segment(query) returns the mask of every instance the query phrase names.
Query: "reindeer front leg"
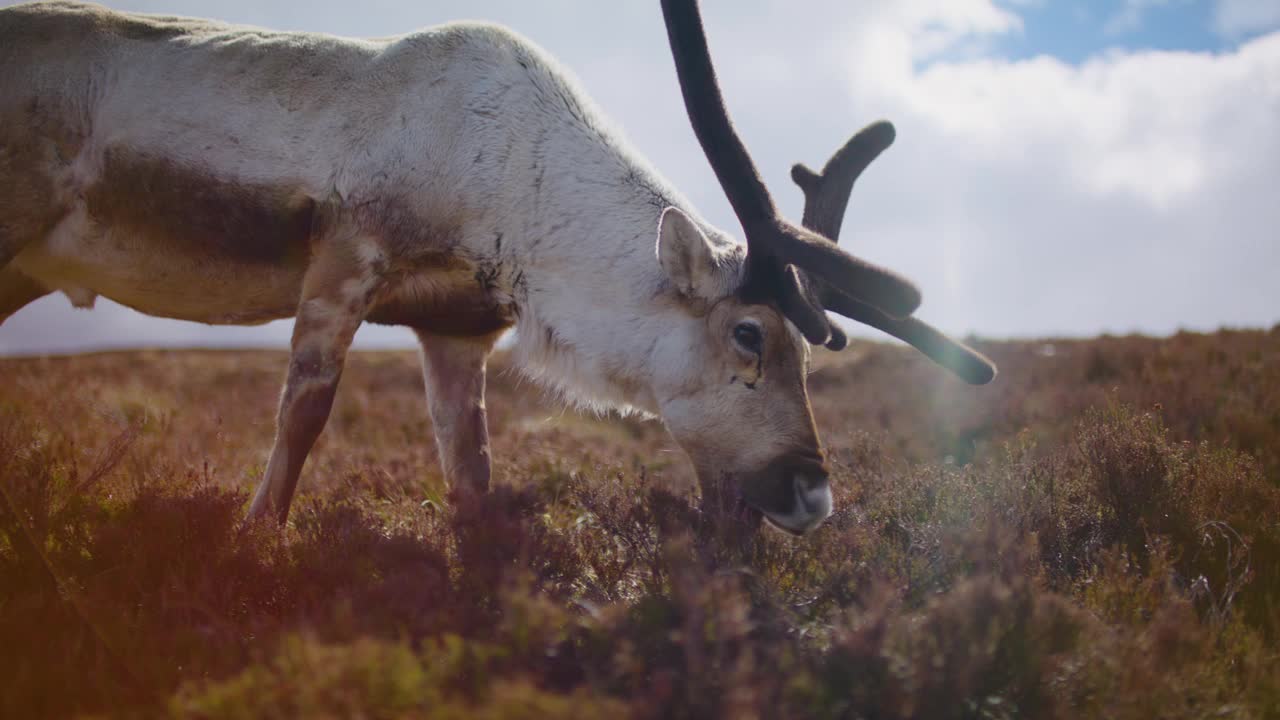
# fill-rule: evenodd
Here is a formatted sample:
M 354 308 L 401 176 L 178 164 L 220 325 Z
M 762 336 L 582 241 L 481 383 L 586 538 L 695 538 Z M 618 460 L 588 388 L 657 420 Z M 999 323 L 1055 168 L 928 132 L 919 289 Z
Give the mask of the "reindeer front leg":
M 304 279 L 302 299 L 295 320 L 287 378 L 279 408 L 276 437 L 264 477 L 259 486 L 249 511 L 250 521 L 273 513 L 282 525 L 287 518 L 291 501 L 303 464 L 328 418 L 348 349 L 355 333 L 364 318 L 377 282 L 378 268 L 369 265 L 376 245 L 366 237 L 341 243 L 335 242 L 319 250 Z
M 479 338 L 451 338 L 417 331 L 422 347 L 422 359 L 429 410 L 435 433 L 443 475 L 452 486 L 482 493 L 488 489 L 491 471 L 485 399 L 486 361 L 496 340 L 496 335 Z

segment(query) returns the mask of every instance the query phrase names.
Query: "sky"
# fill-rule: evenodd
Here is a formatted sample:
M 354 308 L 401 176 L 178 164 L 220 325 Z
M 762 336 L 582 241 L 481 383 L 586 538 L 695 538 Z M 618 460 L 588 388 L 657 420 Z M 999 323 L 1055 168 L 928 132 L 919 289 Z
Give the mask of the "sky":
M 895 123 L 898 141 L 858 181 L 845 222 L 841 241 L 858 254 L 904 273 L 925 291 L 920 316 L 952 333 L 993 338 L 1068 336 L 1272 326 L 1280 321 L 1280 0 L 704 0 L 703 16 L 730 112 L 783 212 L 798 220 L 803 200 L 787 173 L 796 160 L 817 167 L 858 128 L 881 117 Z M 741 232 L 690 129 L 683 109 L 657 1 L 529 0 L 342 1 L 318 0 L 108 0 L 118 9 L 209 17 L 262 26 L 360 36 L 388 36 L 455 19 L 483 19 L 507 24 L 556 55 L 638 150 L 716 225 L 736 235 Z M 74 310 L 60 293 L 31 304 L 0 327 L 0 355 L 140 346 L 286 346 L 290 320 L 251 328 L 217 327 L 145 317 L 100 298 L 93 311 Z M 405 329 L 365 326 L 357 336 L 357 347 L 412 347 L 414 337 Z

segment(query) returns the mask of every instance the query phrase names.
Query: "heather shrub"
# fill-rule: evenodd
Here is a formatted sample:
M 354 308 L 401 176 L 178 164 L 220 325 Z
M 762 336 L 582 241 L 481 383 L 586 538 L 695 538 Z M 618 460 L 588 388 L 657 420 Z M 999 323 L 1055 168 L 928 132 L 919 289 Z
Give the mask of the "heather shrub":
M 553 411 L 498 367 L 490 387 L 496 485 L 485 497 L 444 490 L 421 403 L 421 379 L 411 354 L 354 353 L 330 425 L 315 448 L 288 526 L 240 523 L 269 441 L 271 406 L 285 357 L 271 353 L 149 353 L 0 361 L 0 676 L 0 717 L 123 716 L 249 717 L 1028 718 L 1277 718 L 1280 705 L 1280 485 L 1280 395 L 1272 356 L 1280 338 L 1274 331 L 1051 343 L 981 344 L 1002 366 L 996 385 L 979 390 L 960 385 L 900 348 L 859 344 L 841 356 L 821 356 L 813 380 L 815 414 L 829 448 L 837 512 L 803 540 L 721 516 L 699 499 L 671 441 L 651 425 Z
M 1240 453 L 1205 443 L 1173 442 L 1158 417 L 1118 407 L 1091 413 L 1077 436 L 1086 474 L 1090 480 L 1097 509 L 1096 545 L 1119 545 L 1145 569 L 1152 542 L 1159 541 L 1167 547 L 1176 581 L 1196 599 L 1202 610 L 1222 621 L 1235 604 L 1241 606 L 1248 621 L 1274 632 L 1273 598 L 1280 587 L 1276 560 L 1280 560 L 1280 489 L 1264 480 L 1255 462 Z
M 424 718 L 514 720 L 547 718 L 593 720 L 604 717 L 627 717 L 626 705 L 606 698 L 593 698 L 582 692 L 548 693 L 521 679 L 483 677 L 487 658 L 502 650 L 447 635 L 417 651 L 404 644 L 365 639 L 338 646 L 321 644 L 312 639 L 293 637 L 284 642 L 276 656 L 225 681 L 185 686 L 168 704 L 171 717 L 218 718 L 267 718 L 300 717 Z

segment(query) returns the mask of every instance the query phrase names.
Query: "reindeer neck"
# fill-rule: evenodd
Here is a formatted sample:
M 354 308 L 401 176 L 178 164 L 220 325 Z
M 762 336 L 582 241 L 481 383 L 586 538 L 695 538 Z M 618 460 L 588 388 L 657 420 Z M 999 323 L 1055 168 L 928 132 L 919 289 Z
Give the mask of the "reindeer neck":
M 516 356 L 527 373 L 563 393 L 567 399 L 600 410 L 607 408 L 656 413 L 656 402 L 650 389 L 653 347 L 663 333 L 663 318 L 674 312 L 655 253 L 659 217 L 666 206 L 684 202 L 620 142 L 580 127 L 566 131 L 575 148 L 572 152 L 548 145 L 536 160 L 535 182 L 525 213 L 508 218 L 503 240 L 510 268 L 505 270 L 518 314 Z

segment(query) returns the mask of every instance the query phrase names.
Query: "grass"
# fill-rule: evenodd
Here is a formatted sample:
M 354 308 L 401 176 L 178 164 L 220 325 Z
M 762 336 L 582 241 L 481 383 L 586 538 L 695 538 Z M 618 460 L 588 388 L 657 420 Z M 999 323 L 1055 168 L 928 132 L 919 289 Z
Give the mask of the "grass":
M 815 413 L 832 457 L 838 511 L 824 527 L 801 541 L 767 531 L 751 537 L 692 510 L 690 470 L 657 424 L 579 416 L 549 405 L 498 362 L 489 384 L 497 488 L 483 501 L 451 496 L 439 476 L 415 358 L 411 353 L 358 353 L 350 361 L 332 418 L 306 469 L 288 529 L 239 525 L 271 440 L 274 405 L 287 358 L 272 352 L 138 352 L 0 362 L 0 716 L 382 717 L 1280 718 L 1280 375 L 1278 330 L 982 345 L 1002 367 L 996 385 L 966 388 L 902 348 L 864 343 L 822 358 L 811 382 Z

